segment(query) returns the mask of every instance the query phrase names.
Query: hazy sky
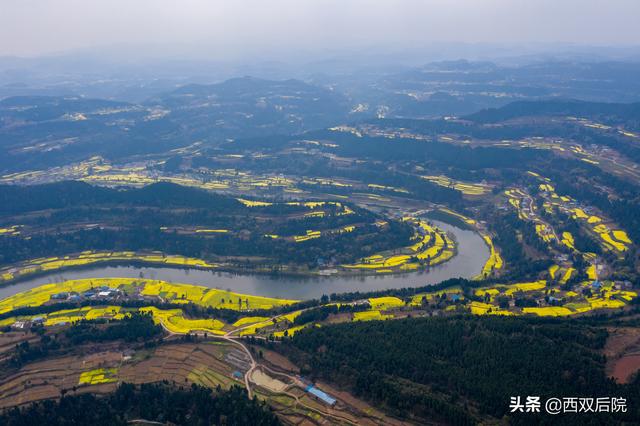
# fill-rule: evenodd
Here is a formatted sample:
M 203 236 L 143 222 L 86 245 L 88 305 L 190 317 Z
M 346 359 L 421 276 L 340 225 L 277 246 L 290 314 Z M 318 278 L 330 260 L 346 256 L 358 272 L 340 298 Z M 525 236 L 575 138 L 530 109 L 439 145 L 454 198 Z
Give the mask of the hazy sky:
M 28 56 L 90 47 L 126 44 L 204 44 L 232 49 L 257 50 L 264 48 L 282 49 L 358 47 L 379 45 L 409 47 L 446 41 L 456 42 L 523 43 L 569 43 L 607 45 L 640 45 L 640 0 L 0 0 L 0 55 Z

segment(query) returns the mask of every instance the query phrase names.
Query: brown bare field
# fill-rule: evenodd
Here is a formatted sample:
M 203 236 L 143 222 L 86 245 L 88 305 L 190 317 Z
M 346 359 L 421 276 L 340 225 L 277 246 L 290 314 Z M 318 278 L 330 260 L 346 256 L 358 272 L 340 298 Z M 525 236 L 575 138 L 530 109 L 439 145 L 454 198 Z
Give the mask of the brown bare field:
M 34 341 L 40 338 L 39 337 L 29 332 L 8 332 L 0 334 L 0 358 L 1 360 L 5 353 L 14 349 L 16 345 L 25 341 Z
M 238 345 L 228 342 L 215 340 L 196 343 L 168 343 L 152 349 L 142 349 L 132 353 L 122 344 L 105 344 L 74 348 L 74 353 L 30 363 L 0 378 L 0 409 L 48 399 L 57 399 L 64 393 L 70 395 L 86 393 L 103 394 L 114 391 L 118 383 L 125 382 L 137 384 L 165 381 L 188 386 L 193 383 L 212 388 L 228 388 L 233 385 L 244 386 L 243 376 L 252 365 L 248 356 Z M 252 387 L 257 397 L 266 401 L 285 424 L 306 425 L 345 424 L 380 425 L 401 425 L 406 424 L 390 418 L 347 392 L 337 390 L 324 383 L 319 386 L 339 400 L 335 407 L 329 407 L 304 391 L 305 384 L 301 382 L 298 375 L 299 369 L 286 358 L 272 351 L 256 347 L 255 353 L 263 349 L 262 365 L 252 372 L 253 383 Z M 114 382 L 95 384 L 79 384 L 80 374 L 98 369 L 115 369 Z M 25 338 L 25 336 L 5 336 L 6 341 Z
M 628 383 L 635 373 L 640 370 L 640 329 L 628 327 L 622 328 L 614 328 L 609 330 L 610 334 L 604 349 L 604 353 L 607 358 L 606 371 L 607 375 L 613 378 L 619 383 Z
M 343 313 L 335 314 L 331 314 L 328 318 L 326 322 L 330 324 L 335 324 L 347 322 L 350 322 L 352 318 L 352 314 L 347 312 Z
M 49 359 L 44 361 L 28 364 L 16 372 L 2 379 L 0 385 L 0 408 L 4 408 L 41 400 L 61 397 L 61 391 L 66 390 L 70 393 L 83 393 L 89 391 L 93 393 L 102 393 L 109 392 L 115 389 L 115 383 L 103 384 L 92 386 L 90 390 L 85 386 L 78 386 L 80 373 L 98 368 L 110 368 L 117 367 L 122 359 L 121 353 L 109 351 L 95 353 L 87 357 L 69 356 Z
M 299 371 L 298 367 L 292 363 L 285 357 L 276 352 L 268 350 L 255 347 L 257 351 L 258 350 L 263 350 L 263 357 L 260 361 L 273 369 L 277 371 L 284 371 L 284 372 L 297 374 Z
M 626 355 L 618 359 L 613 366 L 613 370 L 611 375 L 617 382 L 622 383 L 629 383 L 634 376 L 640 369 L 640 353 L 636 354 Z
M 227 388 L 235 382 L 232 377 L 233 367 L 223 361 L 225 355 L 240 350 L 228 344 L 218 345 L 203 344 L 175 344 L 162 346 L 139 357 L 134 356 L 131 360 L 125 360 L 122 351 L 111 349 L 84 355 L 71 355 L 27 364 L 19 370 L 0 380 L 0 408 L 8 407 L 45 399 L 58 398 L 63 390 L 70 394 L 87 392 L 96 393 L 106 393 L 114 390 L 118 382 L 143 383 L 167 380 L 178 384 L 197 383 L 211 387 L 220 386 Z M 80 373 L 99 368 L 117 368 L 117 382 L 95 385 L 78 385 Z M 203 374 L 210 371 L 215 374 Z

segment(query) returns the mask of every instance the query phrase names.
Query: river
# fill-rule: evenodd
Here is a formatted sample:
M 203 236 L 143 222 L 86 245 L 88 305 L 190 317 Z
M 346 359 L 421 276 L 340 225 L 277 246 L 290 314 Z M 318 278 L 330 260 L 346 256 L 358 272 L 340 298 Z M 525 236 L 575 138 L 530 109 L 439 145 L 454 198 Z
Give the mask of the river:
M 455 235 L 458 245 L 458 254 L 448 262 L 431 268 L 428 272 L 419 272 L 397 275 L 337 276 L 306 278 L 249 274 L 240 274 L 212 271 L 158 267 L 106 266 L 76 270 L 71 270 L 45 275 L 0 288 L 0 299 L 44 284 L 72 279 L 118 277 L 158 279 L 178 283 L 194 284 L 254 295 L 302 300 L 320 297 L 324 294 L 352 292 L 359 291 L 363 292 L 393 288 L 416 287 L 434 284 L 450 278 L 470 278 L 479 274 L 490 253 L 488 247 L 477 233 L 438 221 L 432 221 L 440 228 Z

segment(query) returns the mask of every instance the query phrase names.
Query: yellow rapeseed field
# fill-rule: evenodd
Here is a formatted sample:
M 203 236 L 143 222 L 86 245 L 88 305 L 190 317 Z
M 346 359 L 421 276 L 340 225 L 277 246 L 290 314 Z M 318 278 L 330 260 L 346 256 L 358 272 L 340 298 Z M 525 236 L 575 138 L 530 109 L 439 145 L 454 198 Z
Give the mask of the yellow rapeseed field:
M 233 322 L 233 327 L 239 327 L 247 325 L 265 321 L 269 319 L 266 317 L 255 316 L 251 317 L 252 316 L 248 317 L 245 317 L 241 318 L 234 323 Z
M 380 273 L 390 273 L 395 271 L 391 268 L 396 268 L 401 271 L 410 271 L 418 269 L 421 264 L 411 261 L 413 256 L 421 261 L 428 261 L 429 266 L 441 263 L 447 260 L 453 256 L 455 244 L 445 233 L 423 221 L 410 217 L 404 217 L 403 221 L 412 223 L 416 228 L 422 230 L 422 235 L 416 232 L 415 237 L 419 240 L 410 246 L 403 249 L 404 254 L 397 254 L 385 256 L 378 254 L 361 259 L 359 263 L 340 265 L 346 269 L 357 269 L 370 270 Z
M 382 320 L 389 319 L 393 318 L 393 315 L 383 315 L 380 311 L 376 310 L 368 310 L 370 311 L 355 312 L 353 315 L 353 321 L 361 321 Z
M 117 381 L 117 377 L 116 377 L 118 370 L 117 368 L 100 368 L 81 373 L 78 382 L 79 385 L 94 385 L 115 382 Z
M 465 195 L 477 196 L 484 195 L 490 192 L 492 187 L 488 185 L 477 183 L 472 183 L 455 180 L 443 175 L 435 176 L 430 176 L 420 176 L 424 179 L 441 186 L 457 190 Z
M 45 258 L 33 259 L 23 263 L 21 267 L 15 272 L 9 272 L 6 270 L 0 273 L 0 278 L 6 281 L 25 276 L 39 272 L 49 272 L 65 268 L 69 268 L 88 265 L 105 262 L 129 262 L 158 263 L 166 265 L 170 265 L 210 269 L 217 268 L 219 265 L 205 261 L 201 259 L 192 258 L 176 255 L 165 255 L 161 253 L 110 252 L 99 252 L 87 251 L 78 255 L 70 256 Z
M 534 314 L 540 316 L 555 316 L 553 317 L 561 316 L 565 316 L 572 315 L 574 312 L 569 309 L 565 307 L 560 307 L 553 306 L 549 307 L 526 307 L 522 309 L 523 313 L 528 314 Z
M 290 337 L 294 335 L 297 332 L 305 328 L 307 326 L 305 325 L 300 325 L 302 326 L 297 326 L 286 329 L 288 330 L 282 331 L 278 331 L 273 333 L 274 337 L 281 337 L 279 338 L 285 337 L 285 335 Z
M 489 276 L 493 272 L 502 269 L 503 265 L 503 261 L 500 255 L 496 250 L 492 240 L 490 236 L 486 235 L 482 235 L 483 239 L 490 249 L 490 256 L 489 258 L 483 267 L 482 272 L 483 276 Z
M 0 301 L 0 313 L 8 312 L 19 307 L 32 306 L 39 306 L 49 301 L 53 294 L 65 292 L 74 292 L 81 293 L 102 286 L 117 288 L 124 286 L 135 286 L 142 287 L 141 295 L 158 296 L 168 301 L 175 302 L 184 301 L 207 307 L 242 310 L 270 309 L 275 307 L 288 305 L 298 302 L 294 300 L 281 299 L 241 294 L 228 291 L 193 285 L 169 283 L 164 281 L 128 278 L 99 278 L 97 279 L 90 279 L 70 280 L 59 283 L 47 284 L 11 296 Z
M 404 306 L 405 305 L 404 301 L 396 297 L 392 297 L 386 296 L 388 297 L 382 297 L 372 298 L 368 299 L 372 309 L 377 310 L 382 310 Z
M 562 240 L 561 242 L 570 249 L 575 251 L 575 241 L 573 235 L 569 232 L 563 232 L 562 235 Z
M 184 312 L 180 309 L 175 309 L 163 310 L 152 306 L 140 308 L 140 312 L 150 312 L 156 324 L 160 324 L 172 333 L 176 333 L 183 334 L 195 331 L 207 332 L 213 334 L 225 334 L 221 329 L 225 326 L 221 321 L 213 319 L 189 319 L 184 317 Z

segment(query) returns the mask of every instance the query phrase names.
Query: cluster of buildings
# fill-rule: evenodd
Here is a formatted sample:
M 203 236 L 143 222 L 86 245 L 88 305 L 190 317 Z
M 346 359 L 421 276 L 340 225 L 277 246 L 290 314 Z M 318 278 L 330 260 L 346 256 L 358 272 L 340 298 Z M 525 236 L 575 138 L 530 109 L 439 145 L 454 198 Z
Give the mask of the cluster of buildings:
M 127 297 L 127 295 L 119 289 L 106 286 L 101 286 L 86 291 L 82 293 L 72 292 L 62 292 L 51 295 L 51 302 L 81 302 L 86 300 L 109 301 L 121 300 Z

